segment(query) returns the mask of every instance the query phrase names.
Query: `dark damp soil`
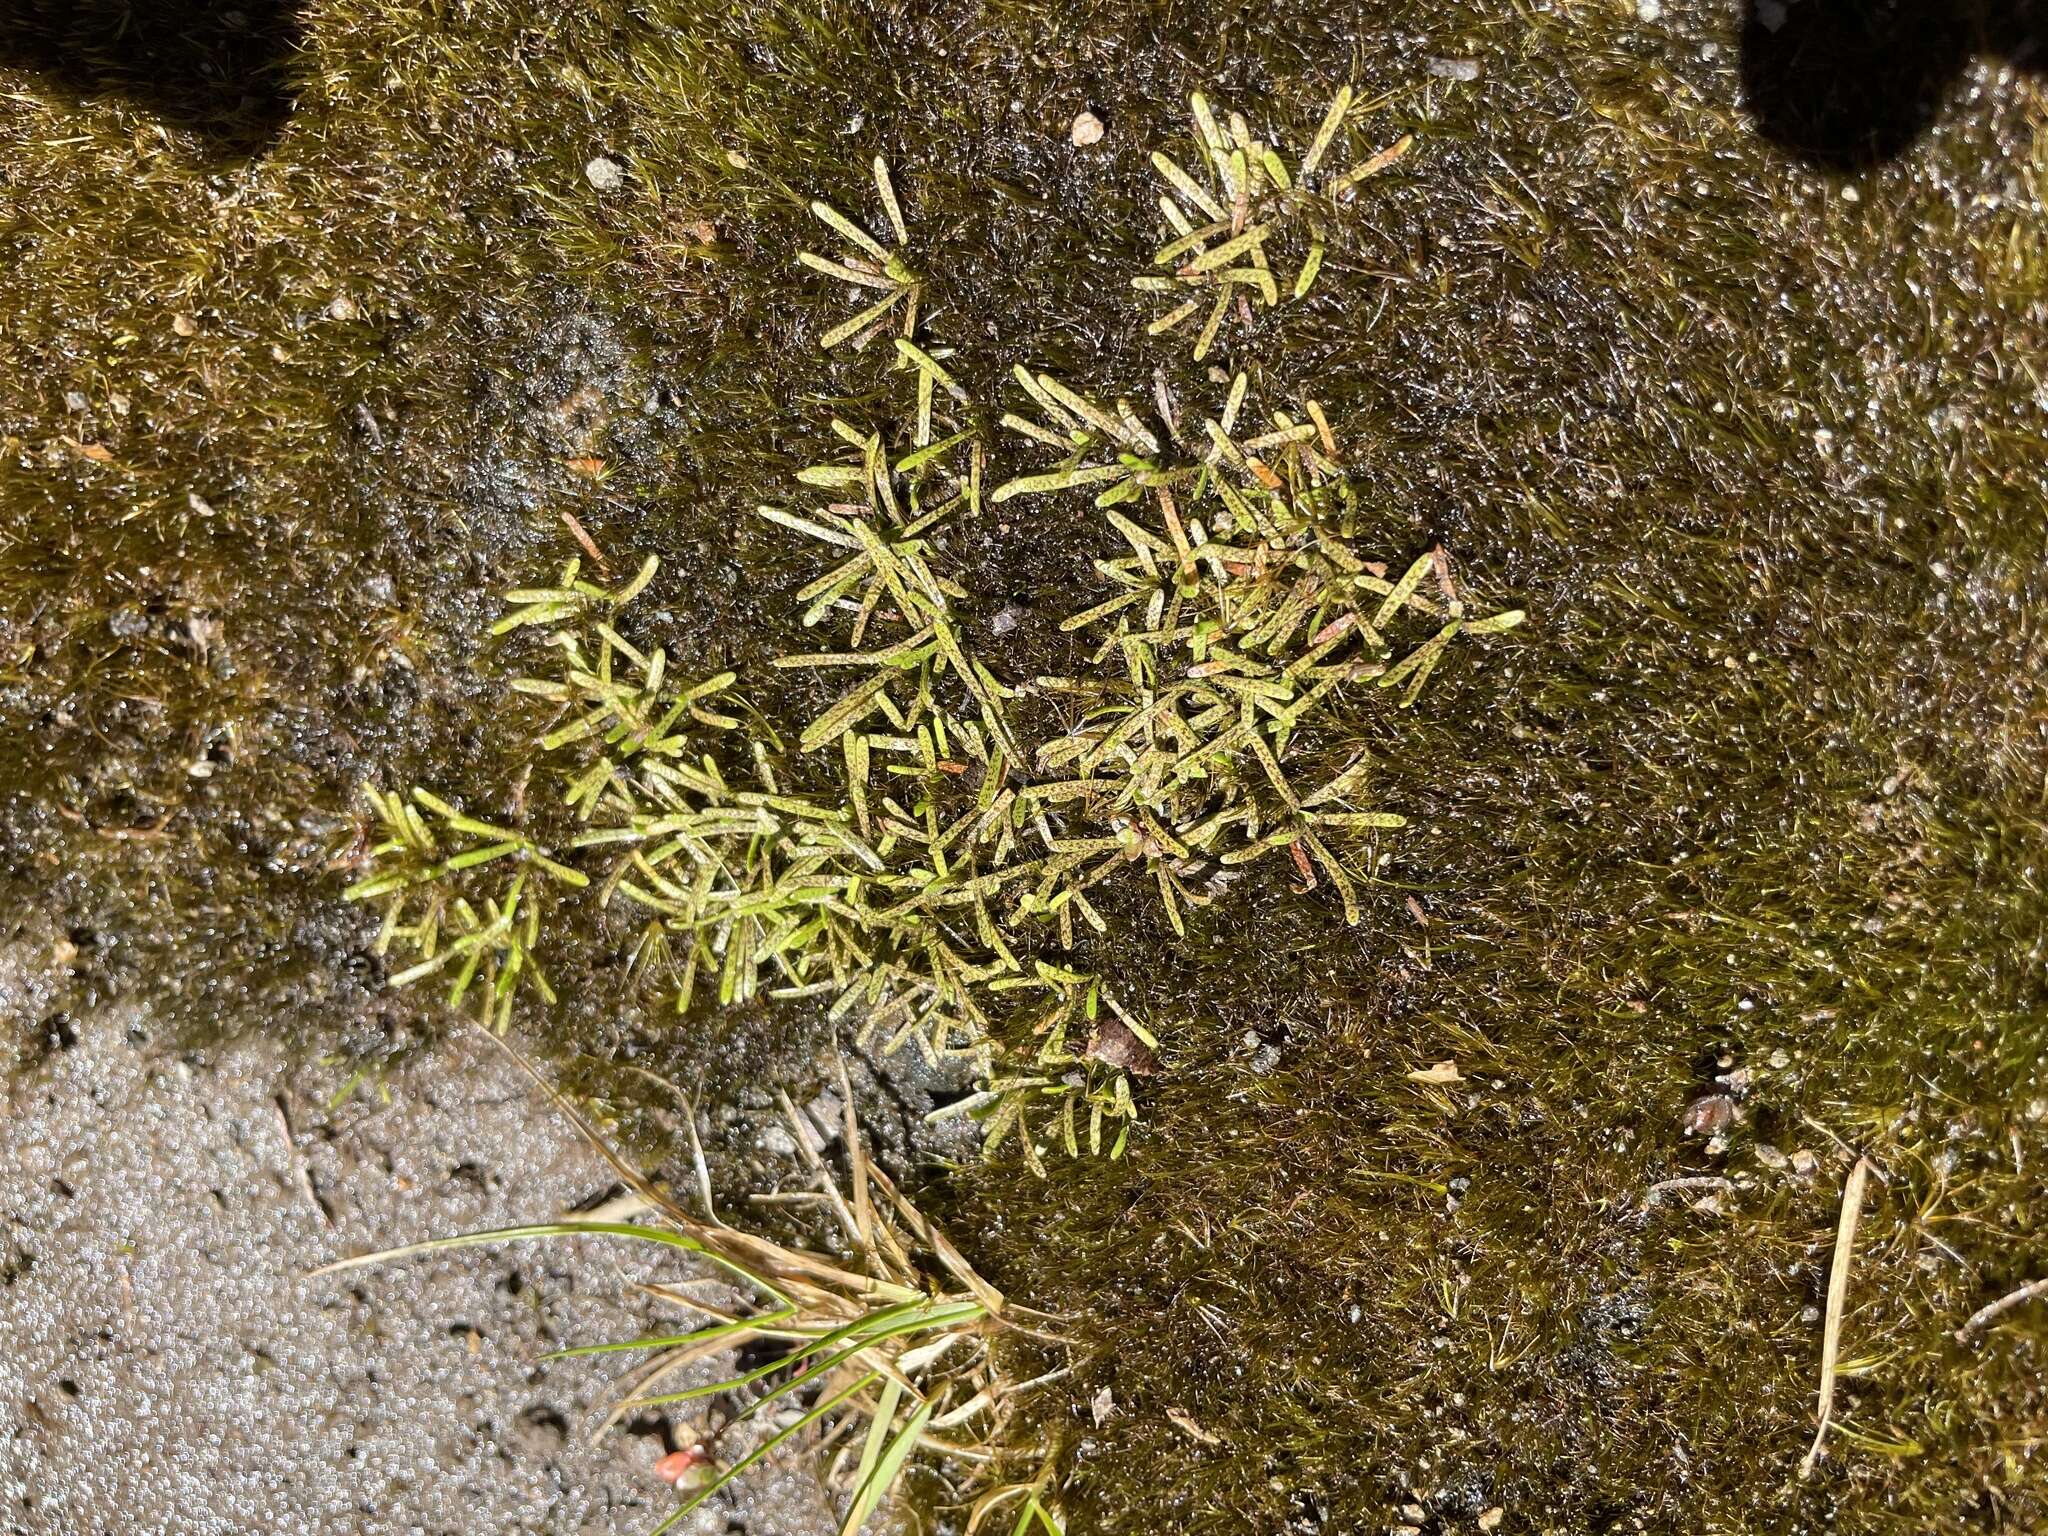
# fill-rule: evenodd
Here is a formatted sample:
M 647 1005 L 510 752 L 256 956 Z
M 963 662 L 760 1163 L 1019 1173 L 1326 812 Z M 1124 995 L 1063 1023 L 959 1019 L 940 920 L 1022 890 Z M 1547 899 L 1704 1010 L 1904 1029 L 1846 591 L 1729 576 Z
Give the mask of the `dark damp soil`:
M 476 1072 L 422 1000 L 386 993 L 364 916 L 339 902 L 362 782 L 426 783 L 499 814 L 517 797 L 534 720 L 502 695 L 523 653 L 485 638 L 493 596 L 574 554 L 567 512 L 623 567 L 664 558 L 633 622 L 694 673 L 737 667 L 762 714 L 786 729 L 822 702 L 762 663 L 801 644 L 791 594 L 812 572 L 750 512 L 812 454 L 828 416 L 876 417 L 891 386 L 878 358 L 817 356 L 836 301 L 796 267 L 809 195 L 863 207 L 866 162 L 888 155 L 935 278 L 928 329 L 991 416 L 1019 359 L 1134 397 L 1216 393 L 1125 285 L 1153 235 L 1147 149 L 1180 138 L 1191 87 L 1304 135 L 1341 79 L 1357 80 L 1370 145 L 1413 130 L 1418 147 L 1360 201 L 1311 303 L 1224 339 L 1220 361 L 1325 403 L 1391 560 L 1442 544 L 1481 600 L 1528 606 L 1528 627 L 1445 668 L 1410 715 L 1352 700 L 1321 746 L 1376 750 L 1383 803 L 1413 818 L 1355 930 L 1278 868 L 1248 875 L 1178 943 L 1140 901 L 1086 958 L 1154 1022 L 1163 1046 L 1128 1160 L 1058 1171 L 927 1165 L 926 1197 L 1009 1292 L 1080 1317 L 1091 1351 L 1033 1426 L 1058 1451 L 1077 1531 L 1363 1530 L 1650 1531 L 2021 1532 L 2048 1525 L 2048 1308 L 2017 1312 L 1975 1346 L 1951 1337 L 1974 1307 L 2046 1271 L 2048 699 L 2043 699 L 2048 156 L 2039 83 L 1981 19 L 1882 152 L 1786 153 L 1743 95 L 1757 21 L 1735 4 L 1033 5 L 323 4 L 300 10 L 283 93 L 253 92 L 249 138 L 225 137 L 206 77 L 78 76 L 19 50 L 0 59 L 0 861 L 0 904 L 42 915 L 54 956 L 16 1006 L 21 1091 L 90 1145 L 106 1195 L 146 1167 L 147 1092 L 92 1100 L 98 1075 L 166 1071 L 64 1044 L 130 1019 L 162 1050 L 233 1039 L 259 1080 L 328 1053 L 390 1076 L 395 1116 L 422 1115 Z M 560 1008 L 521 1027 L 593 1083 L 622 1061 L 674 1076 L 728 1106 L 780 1082 L 811 1092 L 826 1025 L 793 1009 L 670 1016 L 624 985 L 615 932 L 563 934 Z M 1081 501 L 990 516 L 948 546 L 1004 676 L 1067 669 L 1100 526 Z M 1828 1252 L 1850 1154 L 1879 1163 L 1852 1275 L 1838 1435 L 1806 1483 Z M 286 1371 L 306 1411 L 381 1412 L 336 1340 Z M 378 1189 L 353 1236 L 391 1241 L 466 1213 Z M 268 1241 L 293 1266 L 328 1251 L 314 1213 L 278 1195 Z M 498 1170 L 507 1215 L 569 1194 L 520 1162 Z M 408 1454 L 486 1416 L 427 1395 Z M 227 1394 L 240 1361 L 191 1350 L 177 1391 Z M 21 1400 L 61 1397 L 60 1344 L 37 1339 Z M 491 1163 L 438 1121 L 380 1143 Z M 67 1220 L 38 1187 L 23 1219 L 38 1243 Z M 1108 130 L 1084 151 L 1067 134 L 1083 107 Z M 446 1374 L 392 1342 L 386 1371 Z M 587 1463 L 575 1499 L 631 1477 Z

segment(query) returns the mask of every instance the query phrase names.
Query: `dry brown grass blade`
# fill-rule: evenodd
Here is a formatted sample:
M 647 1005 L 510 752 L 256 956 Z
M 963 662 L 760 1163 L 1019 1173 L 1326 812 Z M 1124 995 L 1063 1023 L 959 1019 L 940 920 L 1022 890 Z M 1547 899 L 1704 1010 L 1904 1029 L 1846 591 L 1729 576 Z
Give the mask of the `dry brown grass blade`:
M 856 1214 L 873 1250 L 898 1275 L 914 1274 L 915 1266 L 892 1222 L 874 1207 L 872 1195 L 876 1170 L 867 1155 L 855 1114 L 853 1092 L 843 1053 L 834 1058 L 841 1093 L 843 1123 L 842 1132 L 848 1151 Z
M 859 1251 L 868 1252 L 872 1247 L 862 1224 L 825 1165 L 815 1130 L 808 1118 L 797 1110 L 786 1091 L 777 1088 L 777 1097 L 790 1126 L 800 1154 L 816 1179 L 818 1193 L 834 1212 L 852 1245 Z
M 1872 1167 L 1868 1157 L 1859 1157 L 1847 1176 L 1829 1278 L 1825 1316 L 1817 1427 L 1814 1440 L 1797 1468 L 1800 1479 L 1809 1478 L 1824 1449 L 1826 1437 L 1832 1421 L 1842 1327 L 1850 1269 L 1858 1225 Z
M 628 1375 L 617 1390 L 616 1400 L 590 1432 L 587 1443 L 594 1444 L 638 1406 L 638 1402 L 671 1375 L 699 1361 L 732 1351 L 736 1346 L 748 1342 L 747 1335 L 731 1335 L 688 1346 L 680 1346 L 664 1351 Z
M 841 1094 L 842 1134 L 850 1165 L 850 1179 L 856 1220 L 863 1240 L 871 1250 L 877 1247 L 876 1222 L 869 1179 L 869 1167 L 864 1145 L 858 1130 L 849 1075 L 846 1069 L 843 1053 L 835 1053 L 835 1066 Z M 893 1262 L 897 1256 L 893 1253 L 889 1256 Z
M 631 1288 L 637 1292 L 650 1298 L 668 1303 L 686 1311 L 699 1313 L 721 1324 L 733 1323 L 740 1320 L 740 1314 L 731 1308 L 721 1307 L 687 1295 L 674 1287 L 648 1282 L 637 1282 Z
M 699 1195 L 704 1207 L 704 1219 L 713 1226 L 723 1227 L 724 1223 L 717 1217 L 707 1162 L 697 1128 L 695 1102 L 671 1081 L 645 1068 L 630 1063 L 625 1065 L 626 1070 L 645 1079 L 671 1097 L 683 1112 L 682 1119 L 692 1153 L 692 1167 L 698 1183 Z
M 944 1234 L 932 1226 L 881 1170 L 870 1166 L 870 1177 L 891 1203 L 916 1237 L 928 1246 L 944 1265 L 993 1316 L 1000 1317 L 1007 1303 L 1002 1293 L 979 1276 Z
M 675 1203 L 661 1188 L 617 1154 L 615 1150 L 568 1098 L 543 1075 L 534 1063 L 506 1039 L 472 1021 L 474 1030 L 509 1057 L 615 1172 L 628 1189 L 648 1202 L 649 1207 L 693 1237 L 709 1230 Z
M 660 1188 L 622 1158 L 580 1112 L 515 1046 L 477 1025 L 481 1034 L 506 1053 L 555 1105 L 632 1191 L 646 1199 L 668 1224 L 785 1286 L 807 1281 L 828 1291 L 849 1291 L 860 1296 L 907 1300 L 921 1294 L 914 1287 L 850 1271 L 810 1254 L 725 1226 L 703 1222 L 690 1215 Z
M 727 1227 L 718 1229 L 716 1247 L 790 1290 L 806 1290 L 806 1304 L 822 1304 L 822 1298 L 807 1293 L 812 1286 L 872 1299 L 911 1300 L 922 1294 L 914 1287 L 852 1271 L 802 1251 L 786 1248 L 778 1243 Z

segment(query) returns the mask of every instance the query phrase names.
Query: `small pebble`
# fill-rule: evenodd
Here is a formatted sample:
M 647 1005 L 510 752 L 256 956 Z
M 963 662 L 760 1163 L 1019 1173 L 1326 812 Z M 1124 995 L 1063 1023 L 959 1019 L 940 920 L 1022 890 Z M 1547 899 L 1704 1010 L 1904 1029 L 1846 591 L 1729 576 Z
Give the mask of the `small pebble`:
M 1695 1099 L 1686 1109 L 1683 1122 L 1685 1134 L 1713 1137 L 1725 1131 L 1734 1120 L 1736 1107 L 1734 1099 L 1725 1093 L 1710 1093 Z
M 1817 1155 L 1809 1149 L 1801 1148 L 1792 1153 L 1789 1161 L 1793 1172 L 1800 1177 L 1807 1178 L 1814 1176 L 1818 1169 L 1819 1163 Z
M 629 1461 L 639 1470 L 652 1472 L 669 1454 L 659 1422 L 650 1418 L 639 1421 L 639 1427 L 626 1429 Z
M 1774 1171 L 1788 1168 L 1790 1160 L 1782 1150 L 1769 1143 L 1761 1143 L 1754 1149 L 1757 1160 L 1765 1167 Z
M 1662 15 L 1661 0 L 1638 0 L 1636 11 L 1639 20 L 1645 23 L 1654 23 L 1660 20 Z
M 1478 80 L 1482 71 L 1479 60 L 1468 58 L 1430 58 L 1426 64 L 1426 72 L 1434 78 L 1467 83 Z
M 1103 123 L 1093 112 L 1084 110 L 1073 119 L 1070 131 L 1071 142 L 1077 147 L 1088 147 L 1099 143 L 1104 136 L 1105 130 Z
M 842 1133 L 844 1116 L 843 1102 L 837 1093 L 830 1089 L 824 1089 L 806 1105 L 805 1112 L 816 1131 L 821 1144 L 829 1145 Z
M 1478 1529 L 1483 1532 L 1490 1532 L 1499 1527 L 1505 1517 L 1505 1509 L 1500 1506 L 1493 1506 L 1481 1513 L 1477 1518 Z
M 1276 1070 L 1282 1059 L 1282 1052 L 1277 1045 L 1264 1041 L 1254 1033 L 1248 1031 L 1244 1038 L 1245 1047 L 1250 1053 L 1249 1070 L 1256 1075 L 1267 1075 Z
M 67 391 L 64 396 L 65 406 L 72 412 L 84 412 L 90 409 L 90 403 L 85 395 L 77 391 Z
M 586 179 L 593 188 L 601 192 L 615 192 L 625 184 L 625 170 L 621 164 L 607 156 L 600 155 L 591 159 L 584 168 Z

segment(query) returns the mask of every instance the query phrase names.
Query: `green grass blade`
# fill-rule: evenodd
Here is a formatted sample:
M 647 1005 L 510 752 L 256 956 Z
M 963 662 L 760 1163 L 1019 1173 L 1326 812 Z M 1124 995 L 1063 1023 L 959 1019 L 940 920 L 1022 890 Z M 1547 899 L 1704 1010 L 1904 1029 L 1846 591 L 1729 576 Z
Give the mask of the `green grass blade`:
M 649 1536 L 659 1536 L 703 1504 L 722 1488 L 807 1428 L 824 1418 L 846 1401 L 878 1379 L 877 1373 L 868 1373 L 844 1390 L 807 1413 L 787 1428 L 764 1442 L 748 1455 L 723 1472 L 653 1530 Z
M 854 1481 L 855 1491 L 846 1516 L 841 1526 L 841 1536 L 853 1536 L 873 1507 L 881 1491 L 872 1481 L 902 1395 L 902 1383 L 892 1377 L 885 1382 L 871 1421 Z
M 840 1536 L 855 1536 L 862 1522 L 880 1498 L 901 1474 L 902 1468 L 921 1437 L 936 1409 L 936 1402 L 929 1399 L 922 1403 L 891 1441 L 887 1450 L 857 1490 L 854 1501 L 840 1530 Z
M 625 1237 L 658 1243 L 692 1253 L 706 1253 L 702 1244 L 684 1235 L 659 1228 L 616 1222 L 557 1222 L 494 1229 L 430 1240 L 334 1261 L 307 1272 L 308 1279 L 416 1255 L 498 1243 L 556 1237 L 593 1235 Z
M 647 1337 L 567 1348 L 542 1354 L 541 1360 L 550 1361 L 637 1350 L 679 1347 L 762 1330 L 796 1317 L 798 1310 L 792 1306 L 731 1323 L 721 1324 L 683 1334 Z

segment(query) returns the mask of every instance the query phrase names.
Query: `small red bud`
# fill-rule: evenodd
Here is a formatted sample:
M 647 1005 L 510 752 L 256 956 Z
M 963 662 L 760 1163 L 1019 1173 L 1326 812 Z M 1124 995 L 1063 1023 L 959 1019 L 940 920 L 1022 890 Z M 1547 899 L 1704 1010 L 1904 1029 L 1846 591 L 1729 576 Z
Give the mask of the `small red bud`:
M 700 1446 L 692 1446 L 666 1454 L 654 1467 L 655 1475 L 663 1481 L 676 1486 L 696 1467 L 708 1459 Z

